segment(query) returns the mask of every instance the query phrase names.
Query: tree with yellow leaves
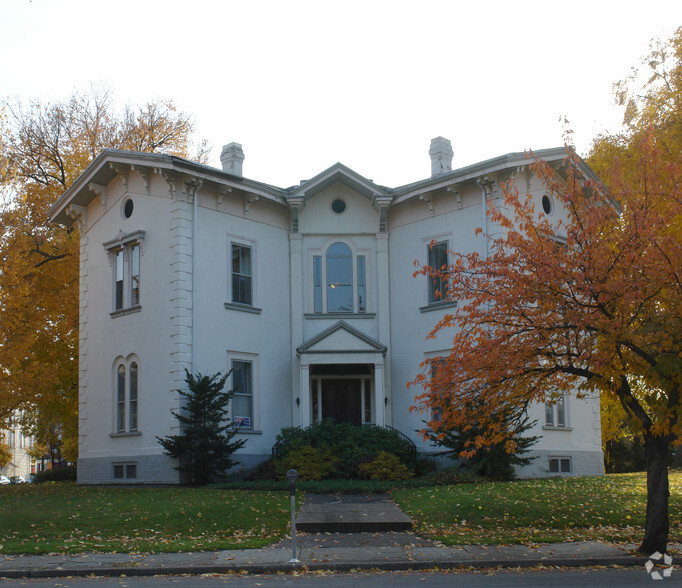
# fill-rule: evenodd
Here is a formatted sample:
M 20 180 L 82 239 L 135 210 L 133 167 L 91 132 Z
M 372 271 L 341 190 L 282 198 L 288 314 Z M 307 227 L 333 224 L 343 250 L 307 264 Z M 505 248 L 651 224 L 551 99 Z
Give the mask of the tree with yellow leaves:
M 0 424 L 21 409 L 24 422 L 37 440 L 50 445 L 61 437 L 63 455 L 75 461 L 77 448 L 78 341 L 78 271 L 79 237 L 77 230 L 49 223 L 47 213 L 50 207 L 104 148 L 165 153 L 187 157 L 204 162 L 207 155 L 206 143 L 192 144 L 193 124 L 189 116 L 176 110 L 172 102 L 150 102 L 136 110 L 128 106 L 119 114 L 114 110 L 110 90 L 93 88 L 89 93 L 77 93 L 66 100 L 44 104 L 36 101 L 27 104 L 4 102 L 1 107 L 0 130 L 0 192 L 3 198 L 0 213 Z

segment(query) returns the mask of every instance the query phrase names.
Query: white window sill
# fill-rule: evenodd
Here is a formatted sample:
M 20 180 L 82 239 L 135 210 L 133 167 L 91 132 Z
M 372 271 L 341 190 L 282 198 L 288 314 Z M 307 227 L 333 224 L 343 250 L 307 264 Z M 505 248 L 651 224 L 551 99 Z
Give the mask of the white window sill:
M 128 432 L 124 432 L 110 433 L 110 437 L 126 437 L 141 436 L 143 432 L 139 431 L 132 431 Z
M 131 314 L 136 313 L 141 311 L 141 305 L 136 305 L 127 308 L 114 311 L 110 313 L 110 317 L 115 318 Z
M 437 302 L 431 303 L 425 306 L 419 307 L 421 313 L 457 307 L 458 301 L 445 301 L 443 302 Z
M 558 426 L 546 425 L 541 428 L 544 430 L 565 431 L 572 431 L 572 427 L 564 426 Z
M 237 434 L 256 435 L 261 435 L 263 434 L 262 430 L 249 429 L 245 428 L 236 428 Z
M 376 317 L 376 313 L 307 313 L 303 315 L 307 319 L 372 319 Z
M 223 304 L 225 308 L 230 310 L 234 310 L 256 314 L 260 314 L 262 311 L 262 309 L 249 305 L 237 303 L 229 303 L 227 302 Z

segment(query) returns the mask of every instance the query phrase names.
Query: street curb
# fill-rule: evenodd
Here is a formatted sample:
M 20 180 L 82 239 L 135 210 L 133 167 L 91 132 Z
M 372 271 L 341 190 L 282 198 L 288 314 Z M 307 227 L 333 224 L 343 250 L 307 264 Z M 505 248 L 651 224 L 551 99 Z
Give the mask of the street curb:
M 250 574 L 267 574 L 286 573 L 294 571 L 321 571 L 344 572 L 367 570 L 396 571 L 446 569 L 522 568 L 537 567 L 559 567 L 626 566 L 643 566 L 648 558 L 640 556 L 625 556 L 605 558 L 570 558 L 503 560 L 406 560 L 366 562 L 315 562 L 308 564 L 283 563 L 279 564 L 232 564 L 189 566 L 145 567 L 114 567 L 72 568 L 21 570 L 0 570 L 0 578 L 55 578 L 71 576 L 81 577 L 90 576 L 128 576 L 185 575 L 243 573 Z

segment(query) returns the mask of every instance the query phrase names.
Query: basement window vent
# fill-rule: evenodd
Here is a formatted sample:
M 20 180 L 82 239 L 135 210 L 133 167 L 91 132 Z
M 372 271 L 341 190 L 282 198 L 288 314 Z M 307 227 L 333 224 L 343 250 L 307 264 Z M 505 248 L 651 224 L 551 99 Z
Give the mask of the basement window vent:
M 554 457 L 549 459 L 549 473 L 572 473 L 572 465 L 570 457 Z
M 137 463 L 117 463 L 113 465 L 113 478 L 117 480 L 136 479 L 137 477 Z

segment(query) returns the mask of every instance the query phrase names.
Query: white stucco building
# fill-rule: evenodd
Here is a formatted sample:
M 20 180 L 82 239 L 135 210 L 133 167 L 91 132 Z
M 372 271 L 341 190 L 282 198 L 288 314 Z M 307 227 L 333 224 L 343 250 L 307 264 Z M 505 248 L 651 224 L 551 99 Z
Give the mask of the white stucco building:
M 30 457 L 29 452 L 34 442 L 33 438 L 30 435 L 26 434 L 20 425 L 17 417 L 9 422 L 8 428 L 4 429 L 0 429 L 0 443 L 5 444 L 8 449 L 11 456 L 9 463 L 3 467 L 0 467 L 0 474 L 7 476 L 9 478 L 20 476 L 28 479 L 31 473 L 35 473 L 35 460 Z
M 381 186 L 338 163 L 296 186 L 281 189 L 242 176 L 243 151 L 237 143 L 224 147 L 221 170 L 171 156 L 105 150 L 51 209 L 55 222 L 79 225 L 81 237 L 80 286 L 80 444 L 78 470 L 80 483 L 178 483 L 173 460 L 164 455 L 155 437 L 177 433 L 177 422 L 170 412 L 179 408 L 177 389 L 184 386 L 185 369 L 209 373 L 233 369 L 233 385 L 239 390 L 230 411 L 247 443 L 237 456 L 246 469 L 269 455 L 277 433 L 285 426 L 306 425 L 325 417 L 394 427 L 413 439 L 421 452 L 433 451 L 416 435 L 424 417 L 408 412 L 416 393 L 405 386 L 418 373 L 420 361 L 447 352 L 448 339 L 426 340 L 426 335 L 450 305 L 435 300 L 426 278 L 413 279 L 414 261 L 428 262 L 430 241 L 440 244 L 430 254 L 447 256 L 447 250 L 482 250 L 486 242 L 473 231 L 484 223 L 484 198 L 498 198 L 500 182 L 511 175 L 552 215 L 558 215 L 539 180 L 531 174 L 525 154 L 515 153 L 453 171 L 450 142 L 439 137 L 431 143 L 431 175 L 427 179 L 394 189 Z M 562 408 L 533 407 L 543 441 L 534 447 L 539 457 L 522 475 L 603 473 L 598 401 L 567 399 Z M 546 161 L 559 165 L 565 155 L 563 148 L 537 152 Z

